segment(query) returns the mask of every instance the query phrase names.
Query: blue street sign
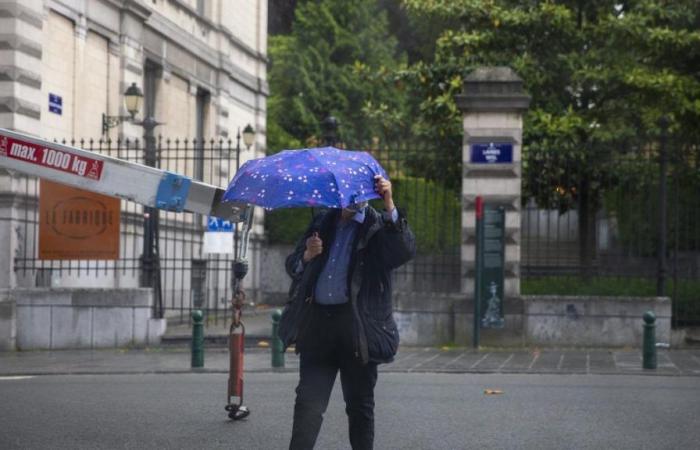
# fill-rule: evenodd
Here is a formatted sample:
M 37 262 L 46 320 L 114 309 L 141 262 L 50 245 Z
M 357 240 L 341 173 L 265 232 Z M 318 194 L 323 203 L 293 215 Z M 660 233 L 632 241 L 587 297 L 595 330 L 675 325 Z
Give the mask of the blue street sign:
M 491 164 L 500 163 L 512 163 L 513 159 L 513 145 L 510 143 L 493 143 L 475 144 L 471 144 L 471 163 Z
M 207 223 L 207 232 L 233 232 L 233 223 L 229 220 L 225 220 L 217 217 L 209 216 Z
M 55 94 L 49 93 L 49 111 L 56 114 L 61 115 L 62 115 L 62 97 L 59 96 Z

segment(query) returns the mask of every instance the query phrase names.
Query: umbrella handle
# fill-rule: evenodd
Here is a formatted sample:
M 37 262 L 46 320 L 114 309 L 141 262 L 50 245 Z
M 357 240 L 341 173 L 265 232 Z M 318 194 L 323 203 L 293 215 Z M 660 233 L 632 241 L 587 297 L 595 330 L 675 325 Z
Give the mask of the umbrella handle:
M 248 204 L 243 215 L 243 220 L 241 223 L 241 234 L 240 238 L 234 245 L 238 246 L 235 253 L 237 256 L 237 260 L 244 261 L 247 259 L 248 246 L 249 242 L 249 236 L 253 221 L 254 205 Z

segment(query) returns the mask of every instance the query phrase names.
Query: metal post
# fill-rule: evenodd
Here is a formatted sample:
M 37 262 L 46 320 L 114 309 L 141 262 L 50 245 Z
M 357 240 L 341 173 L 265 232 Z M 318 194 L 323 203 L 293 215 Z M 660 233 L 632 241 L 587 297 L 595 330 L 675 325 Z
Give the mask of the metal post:
M 667 132 L 669 123 L 667 118 L 663 117 L 659 120 L 659 125 L 661 129 L 660 139 L 659 158 L 660 177 L 659 180 L 659 213 L 658 260 L 657 287 L 656 292 L 657 296 L 665 296 L 666 292 L 666 280 L 667 264 L 666 260 L 667 244 L 667 178 L 666 174 L 667 170 L 667 159 L 666 150 Z
M 482 284 L 483 260 L 483 201 L 481 196 L 477 196 L 475 205 L 476 209 L 476 240 L 475 253 L 474 304 L 473 337 L 473 347 L 478 350 L 480 343 L 480 322 L 481 310 L 480 306 L 482 294 L 481 290 Z
M 163 311 L 162 292 L 160 284 L 160 270 L 158 233 L 159 229 L 159 216 L 158 209 L 150 207 L 144 207 L 144 227 L 143 246 L 141 258 L 142 274 L 142 286 L 153 288 L 154 298 L 154 316 L 157 318 L 163 318 Z M 154 133 L 154 128 L 160 124 L 154 118 L 149 116 L 137 124 L 142 126 L 144 130 L 144 142 L 145 146 L 144 163 L 146 166 L 157 167 L 156 139 Z
M 194 310 L 192 313 L 193 324 L 192 329 L 191 363 L 191 368 L 200 368 L 204 366 L 204 345 L 203 322 L 203 314 L 201 310 Z
M 655 314 L 651 311 L 647 311 L 643 316 L 644 323 L 643 338 L 643 369 L 656 369 L 657 367 L 656 345 L 655 332 Z
M 234 224 L 234 261 L 238 260 L 239 254 L 239 224 Z M 238 127 L 236 137 L 236 149 L 235 147 L 236 155 L 236 175 L 240 167 L 240 140 L 241 138 L 240 127 Z
M 279 337 L 279 323 L 282 314 L 280 310 L 276 309 L 272 314 L 272 334 L 271 357 L 271 364 L 273 368 L 285 367 L 285 359 L 283 342 Z

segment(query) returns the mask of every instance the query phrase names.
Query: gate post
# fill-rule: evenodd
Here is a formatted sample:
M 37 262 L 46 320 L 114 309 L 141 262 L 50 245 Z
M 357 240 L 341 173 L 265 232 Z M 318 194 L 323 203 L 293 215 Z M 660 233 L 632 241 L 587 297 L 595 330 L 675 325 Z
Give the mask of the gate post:
M 476 232 L 475 205 L 477 197 L 482 196 L 485 207 L 502 208 L 505 212 L 503 272 L 504 278 L 502 292 L 495 292 L 502 299 L 520 295 L 521 157 L 523 114 L 529 107 L 530 98 L 523 89 L 523 81 L 509 67 L 483 67 L 475 70 L 464 80 L 463 93 L 456 96 L 456 102 L 463 114 L 464 137 L 463 141 L 462 216 L 461 262 L 462 270 L 461 292 L 468 298 L 475 298 Z M 474 330 L 470 329 L 475 321 L 456 319 L 456 341 L 466 343 Z M 511 330 L 519 325 L 510 323 L 506 318 L 505 327 Z M 472 308 L 463 309 L 468 316 Z M 486 259 L 485 268 L 489 267 Z

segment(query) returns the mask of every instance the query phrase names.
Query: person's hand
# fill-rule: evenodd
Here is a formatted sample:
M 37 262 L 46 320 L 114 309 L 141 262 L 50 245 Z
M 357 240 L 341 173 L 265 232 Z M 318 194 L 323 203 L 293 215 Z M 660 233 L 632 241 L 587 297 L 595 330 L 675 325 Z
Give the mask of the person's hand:
M 391 182 L 380 175 L 375 175 L 375 191 L 382 197 L 386 211 L 391 211 L 395 208 L 393 200 L 392 187 Z
M 306 249 L 303 255 L 303 260 L 305 263 L 309 261 L 322 253 L 323 249 L 323 245 L 322 241 L 319 236 L 318 232 L 314 232 L 306 241 Z

